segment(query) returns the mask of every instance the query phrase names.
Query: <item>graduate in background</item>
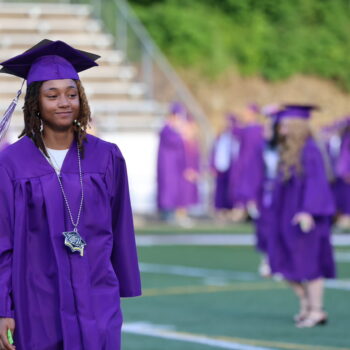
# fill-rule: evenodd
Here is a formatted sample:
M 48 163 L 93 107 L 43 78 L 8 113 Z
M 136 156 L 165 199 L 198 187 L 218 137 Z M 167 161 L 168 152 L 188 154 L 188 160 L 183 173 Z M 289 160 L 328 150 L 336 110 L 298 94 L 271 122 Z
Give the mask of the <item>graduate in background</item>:
M 263 127 L 258 121 L 259 113 L 259 107 L 255 104 L 250 104 L 245 108 L 241 114 L 242 118 L 242 127 L 240 131 L 240 149 L 237 161 L 237 168 L 235 172 L 231 172 L 229 180 L 229 189 L 235 199 L 234 207 L 232 211 L 232 218 L 235 222 L 245 220 L 248 214 L 253 220 L 259 216 L 257 208 L 259 185 L 261 184 L 264 172 L 264 167 L 262 155 L 264 146 Z
M 21 77 L 27 80 L 27 89 L 24 104 L 24 128 L 20 140 L 9 146 L 0 154 L 0 348 L 14 350 L 14 346 L 9 344 L 7 332 L 13 333 L 16 350 L 97 350 L 120 350 L 122 317 L 119 297 L 133 297 L 141 294 L 141 288 L 125 160 L 117 146 L 85 133 L 90 119 L 90 110 L 78 72 L 98 65 L 94 62 L 99 56 L 75 49 L 61 41 L 44 40 L 24 53 L 2 63 L 2 72 Z M 4 116 L 9 122 L 10 112 Z
M 327 178 L 322 156 L 311 134 L 308 120 L 313 107 L 307 106 L 290 105 L 286 107 L 280 116 L 280 162 L 279 173 L 274 190 L 273 196 L 275 215 L 277 219 L 277 224 L 269 240 L 268 248 L 270 265 L 273 273 L 281 274 L 299 298 L 300 306 L 299 312 L 295 317 L 296 326 L 302 328 L 313 327 L 327 322 L 327 315 L 323 309 L 324 278 L 335 278 L 335 267 L 330 237 L 332 216 L 335 210 L 332 195 Z
M 157 203 L 162 219 L 168 222 L 175 222 L 176 218 L 175 215 L 177 211 L 185 206 L 185 200 L 181 191 L 184 183 L 184 175 L 186 168 L 186 154 L 185 145 L 182 134 L 186 118 L 187 111 L 181 103 L 175 102 L 171 105 L 169 114 L 166 123 L 160 132 L 157 163 Z
M 194 206 L 200 203 L 199 186 L 201 162 L 200 151 L 199 128 L 194 118 L 188 113 L 187 114 L 181 132 L 184 144 L 185 152 L 185 168 L 183 176 L 184 179 L 183 184 L 180 190 L 182 194 L 183 206 L 182 210 L 178 211 L 178 215 L 177 218 L 178 222 L 184 226 L 190 226 L 193 224 L 188 215 L 188 211 Z
M 335 181 L 334 188 L 338 214 L 337 223 L 339 228 L 348 229 L 350 228 L 350 117 L 345 117 L 342 121 L 341 128 L 338 128 L 338 153 L 335 160 L 334 169 Z
M 226 125 L 223 131 L 219 134 L 214 143 L 211 154 L 210 165 L 211 171 L 215 179 L 214 202 L 214 208 L 220 220 L 221 219 L 228 219 L 234 206 L 234 192 L 231 187 L 235 187 L 235 177 L 238 173 L 238 165 L 237 161 L 240 150 L 240 128 L 237 117 L 231 113 L 226 116 Z M 231 183 L 229 181 L 231 176 Z
M 256 236 L 256 249 L 263 255 L 258 269 L 261 276 L 266 277 L 271 277 L 271 269 L 268 260 L 268 244 L 269 238 L 275 228 L 276 222 L 275 213 L 273 209 L 273 192 L 278 173 L 279 155 L 279 151 L 278 147 L 279 143 L 279 117 L 282 111 L 280 110 L 278 106 L 273 106 L 273 108 L 265 109 L 266 122 L 264 130 L 265 143 L 263 151 L 264 171 L 264 175 L 259 190 L 258 209 L 258 214 L 255 220 Z

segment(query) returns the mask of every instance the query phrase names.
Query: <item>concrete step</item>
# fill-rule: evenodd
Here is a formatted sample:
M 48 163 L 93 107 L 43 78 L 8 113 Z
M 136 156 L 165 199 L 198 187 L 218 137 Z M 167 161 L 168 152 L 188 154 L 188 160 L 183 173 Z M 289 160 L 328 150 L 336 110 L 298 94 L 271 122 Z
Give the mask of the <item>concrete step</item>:
M 138 100 L 131 101 L 129 99 L 115 101 L 103 100 L 94 101 L 96 100 L 90 100 L 90 105 L 92 110 L 97 114 L 103 114 L 110 115 L 108 114 L 138 115 L 146 114 L 159 115 L 164 115 L 166 111 L 166 107 L 160 103 L 153 100 L 142 99 Z
M 128 115 L 149 114 L 156 114 L 161 115 L 166 113 L 166 107 L 160 103 L 152 100 L 143 99 L 135 100 L 127 99 L 123 99 L 112 101 L 104 99 L 94 99 L 90 98 L 89 102 L 91 109 L 97 114 L 124 114 Z M 4 97 L 0 96 L 0 110 L 1 116 L 10 104 L 12 100 Z M 21 112 L 23 105 L 23 96 L 19 101 L 16 109 L 16 113 Z
M 131 101 L 130 99 L 110 100 L 100 100 L 90 99 L 89 102 L 92 111 L 96 114 L 101 115 L 117 114 L 130 115 L 140 115 L 145 114 L 164 115 L 166 112 L 166 107 L 165 105 L 152 100 L 143 99 L 135 100 Z M 11 99 L 0 97 L 0 115 L 2 115 L 11 103 Z M 16 114 L 20 113 L 23 105 L 23 99 L 22 96 L 16 109 Z
M 129 116 L 122 115 L 114 116 L 115 115 L 99 116 L 98 118 L 94 118 L 93 123 L 94 128 L 100 131 L 121 130 L 136 130 L 134 129 L 143 130 L 149 130 L 153 129 L 158 131 L 164 122 L 163 116 L 158 116 L 143 114 L 145 115 Z
M 136 67 L 124 65 L 120 66 L 111 66 L 105 66 L 101 66 L 84 71 L 79 73 L 81 80 L 86 83 L 91 82 L 101 82 L 101 83 L 115 80 L 119 80 L 126 81 L 134 79 L 136 74 Z M 0 74 L 0 82 L 4 83 L 12 81 L 18 81 L 22 78 L 15 77 L 9 74 Z
M 124 53 L 120 51 L 116 50 L 108 49 L 100 49 L 96 48 L 93 52 L 94 53 L 101 56 L 98 60 L 97 62 L 99 65 L 103 65 L 120 64 L 122 63 L 125 57 Z M 0 50 L 0 62 L 2 62 L 10 58 L 18 55 L 22 53 L 28 49 L 28 46 L 20 48 L 15 49 L 9 48 L 8 48 Z
M 110 100 L 123 98 L 125 97 L 129 97 L 133 99 L 141 98 L 145 94 L 146 90 L 145 84 L 132 82 L 114 81 L 113 82 L 93 83 L 84 84 L 85 91 L 88 98 L 102 99 L 110 101 Z M 18 82 L 11 82 L 6 84 L 2 84 L 0 80 L 0 97 L 4 99 L 12 100 L 15 94 L 20 87 Z M 23 96 L 25 96 L 25 87 L 22 91 Z
M 92 124 L 94 128 L 100 132 L 102 131 L 121 130 L 133 130 L 137 129 L 142 130 L 151 130 L 149 129 L 159 130 L 164 123 L 164 115 L 160 114 L 157 115 L 144 113 L 135 115 L 131 114 L 125 114 L 121 113 L 117 114 L 98 114 L 93 113 L 92 118 Z M 23 115 L 20 110 L 19 112 L 15 112 L 12 118 L 10 128 L 12 133 L 17 136 L 21 133 L 24 127 Z
M 110 80 L 113 79 L 130 80 L 134 78 L 136 74 L 136 68 L 132 66 L 123 65 L 121 66 L 102 66 L 95 69 L 89 69 L 80 73 L 79 74 L 83 81 L 93 81 L 91 80 L 100 81 Z
M 56 18 L 61 17 L 65 19 L 74 16 L 84 17 L 88 17 L 91 13 L 91 7 L 87 5 L 65 4 L 53 3 L 55 4 L 33 3 L 10 3 L 6 2 L 1 4 L 0 9 L 0 19 L 5 18 L 11 17 L 16 18 L 24 18 L 28 17 L 35 18 L 49 18 L 51 17 Z
M 11 18 L 2 18 L 0 22 L 0 35 L 8 34 L 21 33 L 34 33 L 49 34 L 47 33 L 57 34 L 67 32 L 71 33 L 79 31 L 92 32 L 100 32 L 102 28 L 101 24 L 96 20 L 85 18 L 74 17 L 76 18 L 69 18 L 64 20 L 64 26 L 61 19 L 59 20 L 55 18 L 49 19 L 25 18 L 18 20 Z
M 57 35 L 48 35 L 44 37 L 40 34 L 23 34 L 16 33 L 9 35 L 0 35 L 0 49 L 11 48 L 16 48 L 29 47 L 33 46 L 43 39 L 46 38 L 52 40 L 61 40 L 65 42 L 74 47 L 80 48 L 84 50 L 86 47 L 93 48 L 111 48 L 114 41 L 113 37 L 109 34 L 99 33 L 86 33 L 68 34 L 64 33 Z

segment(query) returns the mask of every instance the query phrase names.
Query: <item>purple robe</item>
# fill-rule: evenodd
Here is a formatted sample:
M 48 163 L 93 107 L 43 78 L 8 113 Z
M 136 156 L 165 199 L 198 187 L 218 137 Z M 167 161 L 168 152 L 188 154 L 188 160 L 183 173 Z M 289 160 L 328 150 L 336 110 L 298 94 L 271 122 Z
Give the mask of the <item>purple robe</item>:
M 263 178 L 259 188 L 257 206 L 258 204 L 259 217 L 255 220 L 256 246 L 257 250 L 265 254 L 268 254 L 268 246 L 269 238 L 276 225 L 276 219 L 274 210 L 273 196 L 274 188 L 276 181 L 279 157 L 277 148 L 271 148 L 267 143 L 263 152 L 264 166 L 264 178 Z
M 243 128 L 240 132 L 241 147 L 237 163 L 236 168 L 231 170 L 230 181 L 230 188 L 231 194 L 238 206 L 245 206 L 250 201 L 258 202 L 259 190 L 264 174 L 264 165 L 262 156 L 264 144 L 263 133 L 263 128 L 259 125 L 252 125 Z
M 335 278 L 335 267 L 330 239 L 331 229 L 331 220 L 335 210 L 332 196 L 326 175 L 324 164 L 321 153 L 313 140 L 308 139 L 303 149 L 301 159 L 303 170 L 302 175 L 294 175 L 287 181 L 283 181 L 281 175 L 277 178 L 273 198 L 275 218 L 277 223 L 269 238 L 268 250 L 270 265 L 273 273 L 280 273 L 288 280 L 301 282 L 307 280 L 313 280 L 321 277 L 328 278 Z M 294 215 L 301 212 L 311 213 L 315 221 L 315 228 L 308 233 L 303 233 L 298 225 L 291 224 Z
M 215 140 L 213 148 L 211 153 L 210 164 L 211 169 L 215 172 L 215 182 L 214 205 L 215 209 L 219 210 L 222 209 L 231 209 L 234 207 L 235 199 L 234 197 L 235 195 L 236 184 L 239 166 L 238 158 L 240 150 L 240 129 L 236 126 L 232 128 L 225 131 Z M 220 143 L 220 137 L 229 132 L 232 138 L 231 143 L 230 149 L 228 149 L 230 160 L 228 167 L 224 170 L 218 168 L 215 163 L 215 159 L 219 141 Z
M 84 201 L 78 230 L 87 244 L 83 257 L 70 251 L 64 244 L 63 232 L 73 228 L 68 215 L 55 171 L 32 141 L 26 136 L 2 151 L 0 157 L 0 317 L 14 317 L 16 324 L 14 339 L 17 350 L 120 350 L 120 336 L 122 320 L 120 297 L 131 297 L 140 295 L 141 289 L 125 162 L 119 148 L 88 134 L 85 144 L 85 156 L 82 162 L 84 193 Z M 74 219 L 76 219 L 80 202 L 80 186 L 76 143 L 74 140 L 63 163 L 61 174 L 63 184 Z
M 190 169 L 194 171 L 199 175 L 200 171 L 200 154 L 199 145 L 196 141 L 184 142 L 185 148 L 185 165 L 186 169 Z M 198 179 L 194 181 L 190 181 L 185 178 L 184 177 L 184 181 L 182 189 L 184 204 L 184 206 L 188 206 L 195 205 L 199 203 Z
M 185 152 L 184 143 L 180 134 L 168 125 L 166 125 L 161 131 L 158 153 L 157 170 L 157 198 L 158 208 L 162 210 L 172 210 L 184 206 L 184 200 L 180 189 L 182 188 L 184 179 L 185 163 Z
M 340 152 L 338 158 L 336 162 L 336 167 L 335 172 L 338 177 L 343 178 L 349 177 L 350 179 L 350 133 L 345 133 L 347 134 L 344 134 L 341 141 Z
M 335 163 L 335 175 L 336 179 L 333 186 L 334 193 L 336 201 L 337 209 L 340 213 L 345 214 L 350 214 L 350 150 L 350 133 L 346 132 L 342 138 L 341 142 L 340 151 Z
M 344 214 L 350 214 L 350 183 L 343 178 L 349 178 L 350 172 L 349 164 L 350 160 L 350 134 L 346 134 L 341 138 L 335 135 L 327 140 L 326 147 L 326 154 L 328 157 L 331 169 L 332 177 L 332 182 L 331 186 L 336 206 L 337 212 Z

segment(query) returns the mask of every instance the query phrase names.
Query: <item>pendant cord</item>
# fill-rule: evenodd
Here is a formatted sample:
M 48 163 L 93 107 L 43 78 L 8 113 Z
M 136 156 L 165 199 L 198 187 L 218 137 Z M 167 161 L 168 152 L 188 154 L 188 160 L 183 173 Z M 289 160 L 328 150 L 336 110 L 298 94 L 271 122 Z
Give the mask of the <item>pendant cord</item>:
M 70 217 L 71 222 L 73 226 L 73 231 L 77 232 L 77 228 L 79 224 L 83 205 L 84 199 L 83 175 L 82 171 L 81 162 L 80 150 L 77 147 L 78 161 L 79 175 L 81 190 L 81 199 L 76 222 L 74 222 L 74 221 L 71 209 L 69 205 L 68 199 L 65 192 L 61 178 L 61 175 L 56 172 L 56 169 L 51 159 L 51 157 L 48 158 L 45 156 L 48 160 L 50 164 L 54 169 L 59 183 L 66 207 Z M 48 150 L 45 144 L 44 145 L 46 149 L 46 150 L 50 156 L 52 156 Z

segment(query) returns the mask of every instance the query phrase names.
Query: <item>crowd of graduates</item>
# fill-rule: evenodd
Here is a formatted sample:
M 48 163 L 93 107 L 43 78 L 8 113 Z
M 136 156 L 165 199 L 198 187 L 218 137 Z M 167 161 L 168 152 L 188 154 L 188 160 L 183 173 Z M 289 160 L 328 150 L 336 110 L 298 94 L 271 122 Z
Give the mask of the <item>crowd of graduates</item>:
M 345 118 L 315 133 L 310 126 L 310 118 L 313 110 L 318 107 L 303 105 L 271 105 L 261 108 L 255 104 L 249 104 L 237 115 L 230 114 L 226 118 L 226 126 L 215 139 L 208 162 L 200 160 L 198 127 L 181 104 L 176 103 L 171 106 L 170 116 L 160 134 L 158 158 L 158 206 L 163 219 L 186 226 L 190 221 L 185 215 L 186 211 L 201 200 L 198 191 L 199 180 L 206 170 L 213 176 L 215 185 L 211 201 L 219 218 L 236 222 L 251 219 L 255 225 L 257 250 L 263 255 L 259 271 L 263 276 L 275 276 L 287 281 L 299 299 L 300 309 L 294 317 L 295 325 L 300 328 L 312 327 L 326 323 L 328 318 L 323 306 L 324 278 L 335 278 L 336 270 L 330 236 L 332 224 L 337 221 L 342 227 L 350 224 L 350 118 Z M 265 118 L 264 123 L 260 123 L 261 116 Z

